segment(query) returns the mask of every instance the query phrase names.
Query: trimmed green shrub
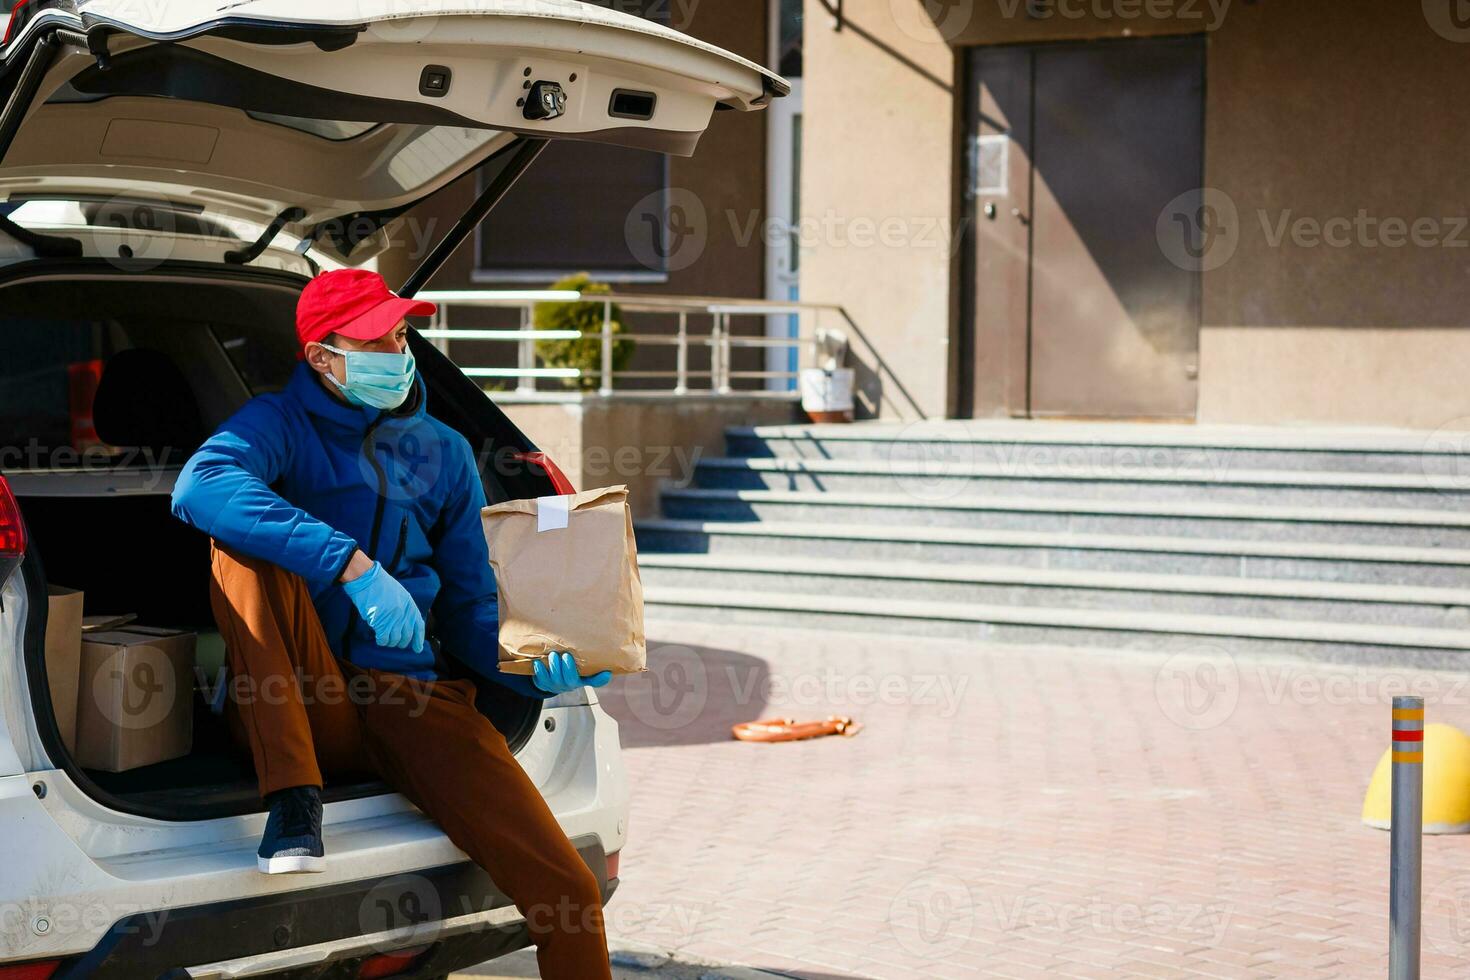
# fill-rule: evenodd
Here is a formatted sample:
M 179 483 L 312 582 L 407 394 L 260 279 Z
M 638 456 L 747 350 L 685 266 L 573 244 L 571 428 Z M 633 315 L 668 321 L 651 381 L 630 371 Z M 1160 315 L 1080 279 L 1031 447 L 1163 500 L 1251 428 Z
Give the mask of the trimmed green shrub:
M 533 313 L 533 327 L 538 330 L 579 330 L 585 335 L 575 340 L 537 340 L 535 349 L 542 361 L 550 367 L 577 368 L 582 371 L 581 377 L 561 379 L 567 387 L 579 387 L 585 390 L 597 390 L 601 383 L 601 338 L 604 305 L 595 301 L 549 302 L 536 304 Z M 635 345 L 634 341 L 618 336 L 624 332 L 621 309 L 615 303 L 611 309 L 611 328 L 615 338 L 612 347 L 613 372 L 624 369 L 631 359 Z M 610 285 L 593 282 L 587 273 L 578 273 L 554 283 L 549 289 L 578 291 L 586 296 L 612 293 Z

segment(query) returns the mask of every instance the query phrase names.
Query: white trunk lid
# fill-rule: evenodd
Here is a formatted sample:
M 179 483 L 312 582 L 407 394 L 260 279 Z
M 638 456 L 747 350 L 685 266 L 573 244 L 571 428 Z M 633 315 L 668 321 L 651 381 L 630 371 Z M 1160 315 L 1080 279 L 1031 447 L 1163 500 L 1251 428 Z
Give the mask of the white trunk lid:
M 116 199 L 160 202 L 187 212 L 266 225 L 290 208 L 302 209 L 281 228 L 336 261 L 357 265 L 382 249 L 396 215 L 525 136 L 606 142 L 690 155 L 716 109 L 756 110 L 788 89 L 785 82 L 751 62 L 648 21 L 573 0 L 84 0 L 32 0 L 14 15 L 0 58 L 0 88 L 11 122 L 0 121 L 0 196 L 12 203 L 37 197 L 89 201 L 103 208 Z

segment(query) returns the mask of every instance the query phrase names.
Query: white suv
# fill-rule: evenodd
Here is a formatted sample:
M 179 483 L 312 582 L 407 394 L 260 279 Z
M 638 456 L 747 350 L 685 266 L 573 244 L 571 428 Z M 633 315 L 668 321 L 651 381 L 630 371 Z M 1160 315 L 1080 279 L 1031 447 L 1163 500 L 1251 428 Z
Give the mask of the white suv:
M 524 925 L 491 881 L 418 810 L 378 782 L 324 788 L 328 872 L 318 876 L 260 876 L 254 858 L 265 820 L 250 765 L 199 691 L 191 755 L 115 774 L 80 768 L 62 745 L 43 657 L 48 584 L 84 589 L 89 612 L 136 612 L 140 622 L 198 630 L 202 650 L 218 643 L 207 597 L 207 539 L 168 514 L 174 476 L 200 440 L 250 396 L 282 385 L 294 362 L 293 304 L 319 265 L 359 265 L 387 247 L 406 211 L 458 178 L 480 181 L 476 201 L 401 290 L 412 294 L 474 227 L 550 139 L 575 137 L 689 155 L 716 108 L 750 110 L 785 92 L 784 82 L 755 65 L 659 26 L 572 0 L 246 0 L 242 1 L 31 0 L 15 9 L 0 52 L 0 628 L 0 980 L 87 977 L 437 977 L 526 945 Z M 480 707 L 500 727 L 608 893 L 615 889 L 629 799 L 615 725 L 588 690 L 539 704 L 484 681 Z M 435 412 L 479 449 L 491 500 L 559 492 L 558 473 L 492 402 L 427 341 L 411 339 Z

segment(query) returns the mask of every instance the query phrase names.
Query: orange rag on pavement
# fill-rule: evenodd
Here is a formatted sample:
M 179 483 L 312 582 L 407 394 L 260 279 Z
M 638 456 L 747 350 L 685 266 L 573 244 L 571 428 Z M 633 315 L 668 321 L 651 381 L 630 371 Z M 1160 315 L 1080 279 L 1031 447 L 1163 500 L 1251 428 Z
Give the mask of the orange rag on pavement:
M 864 726 L 848 717 L 831 716 L 824 721 L 798 723 L 794 719 L 773 718 L 738 724 L 731 729 L 735 739 L 752 742 L 773 742 L 792 741 L 839 734 L 848 737 L 855 736 Z

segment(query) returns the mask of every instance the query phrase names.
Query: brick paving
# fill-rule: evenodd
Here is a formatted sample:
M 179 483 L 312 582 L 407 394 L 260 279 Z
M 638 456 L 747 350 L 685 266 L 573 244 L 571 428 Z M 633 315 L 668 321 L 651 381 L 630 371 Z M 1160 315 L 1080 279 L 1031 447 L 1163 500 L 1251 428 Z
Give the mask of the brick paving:
M 1389 700 L 1395 693 L 1427 693 L 1430 719 L 1470 728 L 1470 685 L 1457 675 L 1248 660 L 1198 645 L 1137 652 L 1024 649 L 874 635 L 662 622 L 650 625 L 650 672 L 612 685 L 602 700 L 620 722 L 635 797 L 621 891 L 608 910 L 612 938 L 804 977 L 1354 977 L 1386 974 L 1387 833 L 1363 827 L 1358 815 L 1367 779 L 1385 744 Z M 1424 976 L 1466 975 L 1470 963 L 1470 837 L 1425 838 Z M 750 746 L 729 739 L 733 722 L 786 712 L 804 718 L 851 713 L 867 725 L 858 737 Z

